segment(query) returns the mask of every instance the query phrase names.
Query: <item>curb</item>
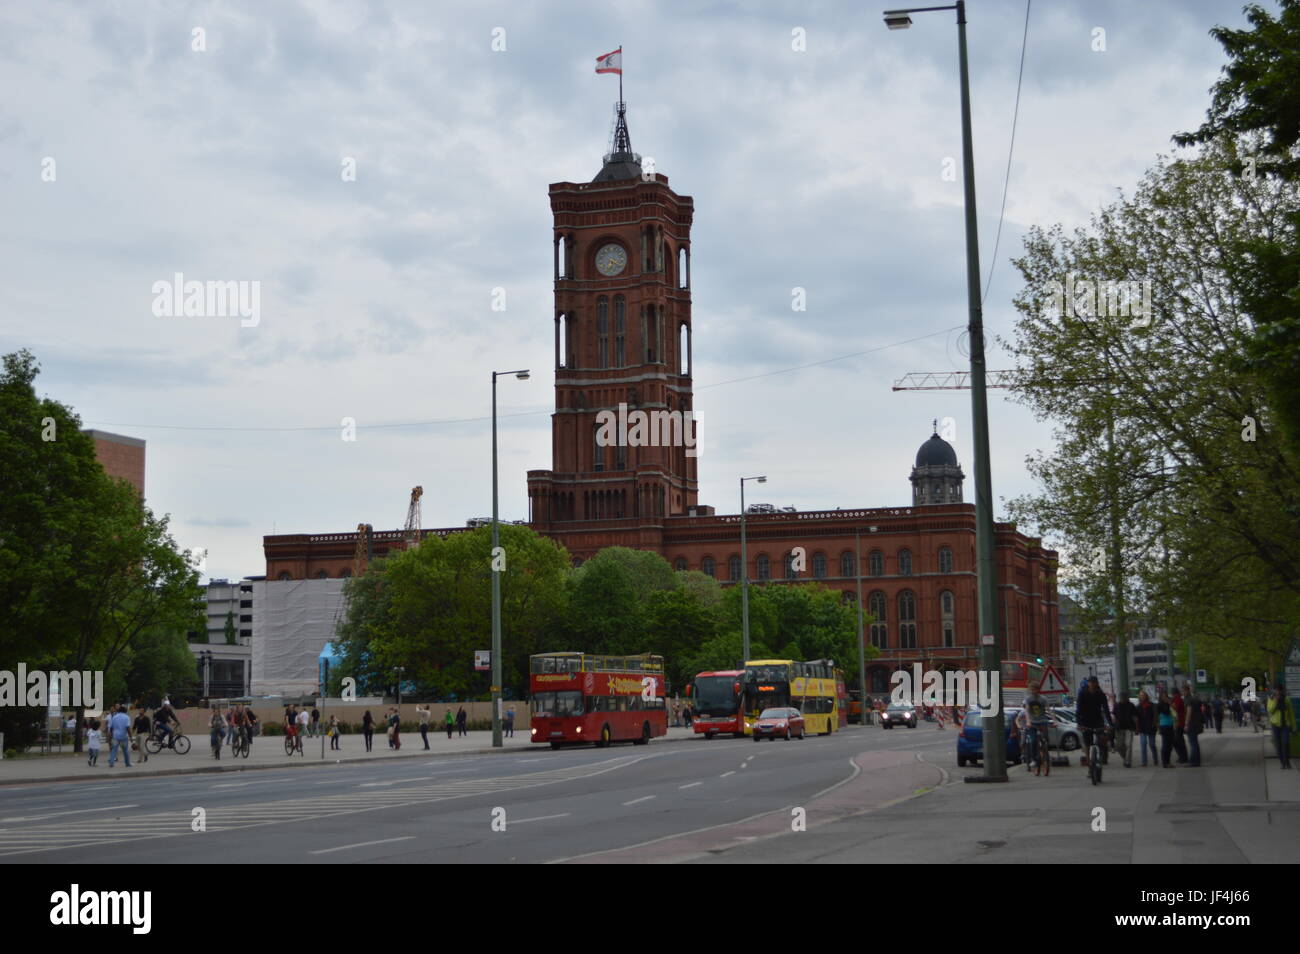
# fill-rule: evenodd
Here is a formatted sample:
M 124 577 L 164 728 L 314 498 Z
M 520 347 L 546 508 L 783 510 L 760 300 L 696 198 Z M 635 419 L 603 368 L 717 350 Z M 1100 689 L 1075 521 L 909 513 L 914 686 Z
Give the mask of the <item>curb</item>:
M 125 780 L 129 778 L 145 779 L 185 775 L 212 774 L 225 774 L 250 771 L 283 769 L 290 766 L 317 767 L 339 764 L 372 763 L 378 761 L 372 757 L 355 756 L 339 759 L 316 759 L 312 761 L 290 761 L 274 764 L 253 764 L 227 768 L 221 765 L 207 765 L 200 767 L 169 769 L 137 775 L 120 775 L 115 778 Z M 62 775 L 57 776 L 21 779 L 0 779 L 0 787 L 68 782 L 77 782 L 114 780 L 113 776 Z M 480 755 L 498 755 L 535 751 L 530 742 L 527 746 L 496 749 L 492 747 L 441 753 L 449 757 Z M 657 744 L 695 740 L 697 735 L 673 737 L 669 736 L 650 740 L 652 744 Z M 404 756 L 390 756 L 380 761 L 406 758 L 414 758 L 425 755 L 425 751 L 421 749 Z

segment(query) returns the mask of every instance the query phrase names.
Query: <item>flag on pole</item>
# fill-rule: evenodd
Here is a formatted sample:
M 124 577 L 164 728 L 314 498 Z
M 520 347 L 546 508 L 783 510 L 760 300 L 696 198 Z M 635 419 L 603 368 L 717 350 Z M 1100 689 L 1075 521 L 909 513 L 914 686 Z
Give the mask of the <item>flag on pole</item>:
M 599 74 L 602 73 L 614 73 L 622 75 L 622 71 L 621 56 L 622 52 L 621 47 L 616 50 L 608 53 L 597 58 L 595 72 Z

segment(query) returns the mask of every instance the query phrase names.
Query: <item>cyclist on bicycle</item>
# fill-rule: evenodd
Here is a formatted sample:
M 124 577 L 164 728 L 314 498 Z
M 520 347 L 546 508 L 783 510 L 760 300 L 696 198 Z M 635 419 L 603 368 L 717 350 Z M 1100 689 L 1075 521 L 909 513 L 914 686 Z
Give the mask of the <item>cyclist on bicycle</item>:
M 244 725 L 246 746 L 251 750 L 251 739 L 256 732 L 256 728 L 258 721 L 256 714 L 250 707 L 244 708 Z
M 1039 694 L 1039 683 L 1034 683 L 1029 686 L 1018 721 L 1023 717 L 1026 728 L 1033 728 L 1036 738 L 1034 762 L 1050 757 L 1048 750 L 1048 730 L 1051 720 L 1046 701 Z
M 153 732 L 161 738 L 165 738 L 169 748 L 173 748 L 174 738 L 175 733 L 172 727 L 173 722 L 179 728 L 179 721 L 168 699 L 164 699 L 162 705 L 155 711 Z
M 1111 715 L 1105 694 L 1101 690 L 1099 681 L 1095 675 L 1088 678 L 1085 691 L 1080 694 L 1077 703 L 1077 723 L 1083 734 L 1083 743 L 1085 750 L 1091 749 L 1095 734 L 1103 762 L 1106 761 L 1107 749 L 1104 729 L 1111 724 Z M 1088 757 L 1086 750 L 1081 762 L 1084 767 L 1088 767 Z

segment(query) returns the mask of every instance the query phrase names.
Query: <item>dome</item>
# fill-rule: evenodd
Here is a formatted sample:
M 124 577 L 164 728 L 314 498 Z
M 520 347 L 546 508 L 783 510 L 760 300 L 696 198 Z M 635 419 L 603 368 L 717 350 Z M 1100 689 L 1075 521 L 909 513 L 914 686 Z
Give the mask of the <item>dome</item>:
M 940 466 L 956 466 L 958 462 L 955 451 L 951 445 L 935 433 L 918 450 L 915 462 L 915 467 Z

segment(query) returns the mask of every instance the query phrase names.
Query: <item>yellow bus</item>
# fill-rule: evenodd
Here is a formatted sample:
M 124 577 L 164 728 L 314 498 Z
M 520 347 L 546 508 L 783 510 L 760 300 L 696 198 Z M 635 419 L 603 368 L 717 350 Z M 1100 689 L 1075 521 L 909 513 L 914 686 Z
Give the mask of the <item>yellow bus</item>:
M 744 669 L 743 688 L 746 735 L 752 735 L 752 726 L 764 709 L 776 707 L 793 706 L 803 714 L 807 732 L 823 735 L 831 734 L 840 728 L 840 702 L 837 684 L 837 671 L 832 660 L 797 661 L 768 659 L 746 661 Z

